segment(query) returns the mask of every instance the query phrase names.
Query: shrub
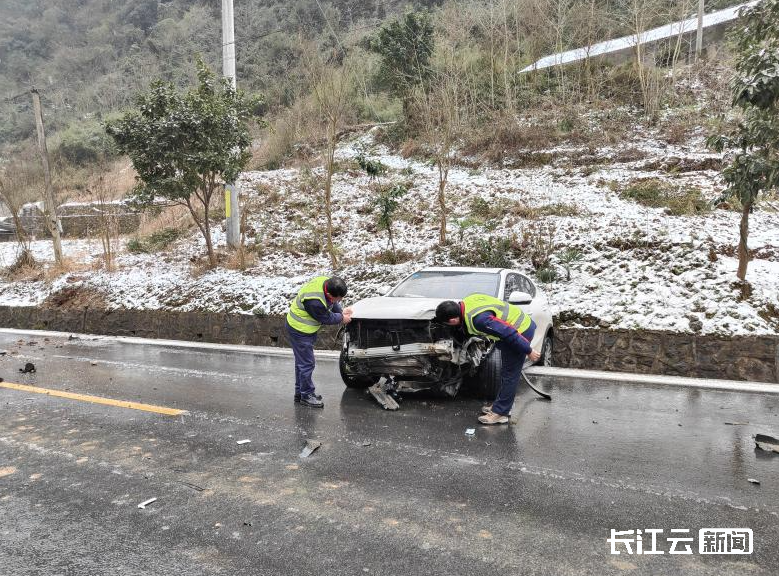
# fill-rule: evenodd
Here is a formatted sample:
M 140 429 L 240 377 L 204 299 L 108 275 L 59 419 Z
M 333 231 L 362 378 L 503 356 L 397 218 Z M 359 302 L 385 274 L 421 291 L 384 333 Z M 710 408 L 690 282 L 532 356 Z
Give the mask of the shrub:
M 515 254 L 516 247 L 512 238 L 479 238 L 470 246 L 461 250 L 459 258 L 461 264 L 467 266 L 481 266 L 499 268 L 509 268 L 513 266 L 513 258 Z
M 575 114 L 570 111 L 568 111 L 560 120 L 557 125 L 560 132 L 567 134 L 572 132 L 579 127 L 579 118 Z
M 319 237 L 315 234 L 310 234 L 299 238 L 292 243 L 288 248 L 290 252 L 302 254 L 308 256 L 313 256 L 319 254 L 323 248 Z
M 375 194 L 372 200 L 373 204 L 377 211 L 376 218 L 376 223 L 379 229 L 387 231 L 390 247 L 393 252 L 395 249 L 392 226 L 397 211 L 399 207 L 399 201 L 408 191 L 408 187 L 402 184 L 378 186 Z M 374 166 L 375 169 L 380 170 L 383 165 L 378 162 L 378 167 Z
M 534 219 L 538 217 L 538 212 L 534 209 L 519 201 L 513 201 L 503 198 L 496 200 L 488 201 L 480 197 L 476 197 L 471 200 L 469 208 L 469 214 L 471 219 L 477 222 L 482 223 L 492 220 L 502 220 L 504 216 L 509 215 L 526 219 Z
M 168 228 L 152 233 L 148 238 L 148 244 L 152 251 L 159 251 L 164 249 L 182 235 L 182 231 L 175 228 Z
M 411 134 L 408 126 L 404 120 L 401 120 L 385 125 L 376 129 L 374 138 L 376 143 L 383 144 L 393 148 L 398 148 L 409 139 Z
M 605 98 L 614 100 L 621 103 L 637 105 L 641 104 L 642 93 L 640 80 L 633 61 L 615 66 L 606 66 L 601 70 L 605 80 L 602 85 L 601 94 Z
M 130 239 L 127 243 L 127 250 L 132 253 L 150 253 L 162 251 L 174 241 L 182 236 L 183 231 L 176 228 L 164 228 L 145 237 L 135 237 Z
M 574 247 L 569 247 L 557 256 L 566 272 L 566 281 L 571 281 L 571 269 L 577 269 L 583 257 L 582 251 Z
M 478 127 L 467 134 L 462 151 L 468 155 L 484 154 L 486 159 L 501 165 L 507 157 L 516 157 L 530 150 L 542 150 L 555 145 L 564 139 L 564 135 L 556 122 L 542 123 L 531 126 L 519 124 L 513 116 L 501 115 L 488 121 L 485 126 Z
M 558 277 L 556 268 L 552 264 L 548 264 L 543 267 L 538 269 L 536 272 L 536 276 L 540 282 L 546 284 L 550 284 L 557 280 L 557 276 Z
M 550 216 L 573 217 L 581 215 L 582 211 L 577 205 L 568 203 L 561 202 L 547 205 L 538 208 L 536 212 L 538 216 Z
M 380 252 L 373 258 L 374 261 L 381 264 L 387 264 L 392 265 L 404 263 L 414 258 L 414 254 L 408 251 L 402 249 L 396 250 L 387 249 Z
M 128 252 L 136 254 L 143 253 L 148 253 L 149 251 L 148 247 L 142 242 L 140 238 L 135 237 L 128 240 L 126 247 Z
M 34 257 L 31 251 L 23 247 L 12 264 L 3 269 L 2 273 L 4 277 L 15 280 L 30 279 L 39 277 L 43 267 Z
M 102 126 L 97 121 L 89 121 L 72 124 L 60 134 L 60 141 L 56 151 L 61 157 L 73 164 L 82 166 L 115 156 L 117 152 L 111 137 L 107 134 Z
M 471 200 L 469 208 L 470 215 L 475 218 L 482 220 L 492 217 L 492 212 L 490 204 L 488 201 L 480 197 L 476 197 Z
M 555 249 L 554 237 L 556 232 L 556 228 L 552 222 L 533 222 L 524 229 L 520 247 L 521 252 L 528 257 L 534 270 L 538 270 L 548 267 L 550 264 L 551 257 Z
M 711 203 L 703 197 L 700 189 L 692 187 L 676 187 L 660 179 L 647 179 L 633 182 L 620 192 L 620 197 L 632 200 L 645 206 L 657 208 L 665 208 L 668 213 L 675 216 L 686 215 L 693 215 L 705 213 L 711 210 Z

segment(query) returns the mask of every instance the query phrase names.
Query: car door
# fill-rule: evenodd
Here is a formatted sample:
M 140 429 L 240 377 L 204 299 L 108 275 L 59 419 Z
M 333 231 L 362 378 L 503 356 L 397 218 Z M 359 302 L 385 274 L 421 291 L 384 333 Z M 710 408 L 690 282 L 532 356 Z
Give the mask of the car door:
M 531 345 L 535 349 L 540 351 L 543 343 L 543 339 L 549 327 L 551 320 L 551 316 L 545 296 L 537 289 L 532 281 L 524 275 L 519 273 L 511 272 L 506 277 L 504 288 L 504 300 L 508 301 L 511 292 L 516 291 L 525 292 L 531 295 L 532 301 L 528 304 L 519 305 L 524 312 L 531 316 L 537 326 Z

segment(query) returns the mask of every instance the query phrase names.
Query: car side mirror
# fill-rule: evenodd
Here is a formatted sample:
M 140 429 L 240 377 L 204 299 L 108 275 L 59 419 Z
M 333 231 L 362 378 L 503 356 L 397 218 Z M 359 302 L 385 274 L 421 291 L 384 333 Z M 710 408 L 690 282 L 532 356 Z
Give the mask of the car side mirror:
M 510 295 L 508 301 L 511 304 L 528 304 L 532 302 L 533 298 L 529 293 L 520 291 L 513 291 Z
M 383 285 L 378 288 L 378 292 L 380 296 L 386 296 L 392 289 L 392 287 L 388 285 Z

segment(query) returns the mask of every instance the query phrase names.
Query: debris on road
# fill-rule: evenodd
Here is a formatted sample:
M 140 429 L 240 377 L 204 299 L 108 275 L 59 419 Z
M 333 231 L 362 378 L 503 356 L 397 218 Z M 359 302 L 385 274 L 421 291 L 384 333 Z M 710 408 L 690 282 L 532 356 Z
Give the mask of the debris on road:
M 205 491 L 205 488 L 185 481 L 178 481 L 182 484 L 195 490 L 200 492 Z
M 767 435 L 761 434 L 757 434 L 754 438 L 757 446 L 762 450 L 772 452 L 779 453 L 779 440 L 773 437 Z
M 249 439 L 244 439 L 236 441 L 236 444 L 241 445 L 246 444 L 251 442 L 251 440 Z
M 300 455 L 301 458 L 306 458 L 310 456 L 313 452 L 320 448 L 322 444 L 320 441 L 312 440 L 308 440 Z
M 19 371 L 22 373 L 34 373 L 36 372 L 36 368 L 34 364 L 30 362 L 29 362 L 25 364 L 24 368 L 20 368 Z
M 385 410 L 392 410 L 394 411 L 399 409 L 399 405 L 395 399 L 391 394 L 394 391 L 395 385 L 394 379 L 382 377 L 379 382 L 368 388 L 369 392 Z
M 752 478 L 748 478 L 747 481 L 751 483 L 756 485 L 760 485 L 760 481 L 756 479 Z
M 144 509 L 150 504 L 156 501 L 157 500 L 156 496 L 141 503 L 136 506 L 140 509 Z
M 474 436 L 475 434 L 475 428 L 469 428 L 465 430 L 465 434 L 469 436 Z

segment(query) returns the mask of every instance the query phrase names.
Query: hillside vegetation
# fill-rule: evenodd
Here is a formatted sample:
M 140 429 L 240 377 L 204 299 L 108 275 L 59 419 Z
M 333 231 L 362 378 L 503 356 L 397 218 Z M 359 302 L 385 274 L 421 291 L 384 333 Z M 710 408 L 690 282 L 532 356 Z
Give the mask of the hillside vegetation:
M 779 328 L 779 221 L 775 194 L 762 195 L 752 208 L 749 285 L 734 282 L 740 203 L 722 199 L 725 156 L 706 147 L 706 137 L 736 126 L 728 83 L 733 74 L 728 44 L 711 45 L 707 61 L 692 63 L 688 41 L 672 40 L 643 59 L 616 64 L 587 62 L 527 75 L 517 72 L 540 56 L 690 16 L 693 4 L 652 0 L 460 1 L 403 3 L 294 1 L 237 2 L 238 87 L 263 101 L 256 106 L 251 157 L 239 181 L 243 215 L 241 248 L 227 249 L 218 194 L 211 229 L 213 255 L 186 211 L 171 207 L 148 211 L 134 236 L 65 240 L 66 265 L 53 268 L 50 241 L 32 240 L 22 261 L 16 245 L 2 245 L 0 259 L 7 268 L 0 289 L 0 304 L 217 311 L 261 315 L 282 313 L 296 287 L 313 274 L 338 272 L 350 281 L 350 298 L 369 296 L 421 265 L 439 264 L 514 267 L 525 271 L 547 289 L 559 323 L 578 326 L 747 334 L 773 333 Z M 220 38 L 218 2 L 85 2 L 6 3 L 0 73 L 13 89 L 1 104 L 8 113 L 0 129 L 6 160 L 3 176 L 39 199 L 42 180 L 31 144 L 25 85 L 32 79 L 42 90 L 52 137 L 56 189 L 61 198 L 130 195 L 132 171 L 103 129 L 156 77 L 184 90 L 193 87 L 197 56 L 218 71 Z
M 307 91 L 303 55 L 308 48 L 340 60 L 346 51 L 361 58 L 361 93 L 370 100 L 379 98 L 383 82 L 377 73 L 377 58 L 367 50 L 370 37 L 405 9 L 432 10 L 442 55 L 447 49 L 465 75 L 462 89 L 472 92 L 473 110 L 482 113 L 527 106 L 534 99 L 515 72 L 543 54 L 633 32 L 636 13 L 640 15 L 642 29 L 690 15 L 695 9 L 691 1 L 649 0 L 517 0 L 461 1 L 423 0 L 407 1 L 391 0 L 243 0 L 236 3 L 237 76 L 243 90 L 262 93 L 271 109 L 289 108 Z M 0 144 L 24 142 L 35 134 L 28 88 L 35 84 L 42 92 L 49 128 L 72 142 L 97 131 L 97 120 L 131 103 L 134 95 L 156 77 L 183 86 L 194 79 L 194 57 L 199 54 L 215 69 L 221 69 L 220 3 L 191 0 L 5 0 L 0 6 Z M 391 103 L 374 101 L 357 111 L 362 120 L 386 120 L 397 114 Z M 555 81 L 568 99 L 594 96 L 599 87 L 577 96 L 578 88 L 559 77 Z M 64 154 L 73 161 L 93 161 L 93 156 L 70 152 Z M 535 93 L 549 93 L 556 86 L 536 85 Z M 707 2 L 707 10 L 719 9 L 728 1 Z

